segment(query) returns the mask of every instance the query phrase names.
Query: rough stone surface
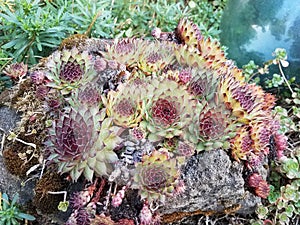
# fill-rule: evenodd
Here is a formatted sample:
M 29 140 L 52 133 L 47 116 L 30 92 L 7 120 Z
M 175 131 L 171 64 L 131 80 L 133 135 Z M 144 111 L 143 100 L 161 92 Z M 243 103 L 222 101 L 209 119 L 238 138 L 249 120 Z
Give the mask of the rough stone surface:
M 240 207 L 240 213 L 246 212 L 249 213 L 253 212 L 255 205 L 260 202 L 260 198 L 254 196 L 244 189 L 244 180 L 242 176 L 242 165 L 236 162 L 232 162 L 226 152 L 222 150 L 215 150 L 213 151 L 207 151 L 192 157 L 184 168 L 182 177 L 186 185 L 186 189 L 184 193 L 174 198 L 168 199 L 165 207 L 161 209 L 162 214 L 183 213 L 193 213 L 198 211 L 209 213 L 220 213 L 232 210 Z
M 14 194 L 18 193 L 20 197 L 19 199 L 19 203 L 23 205 L 25 204 L 33 198 L 33 193 L 34 183 L 32 182 L 27 182 L 25 186 L 23 185 L 22 184 L 22 180 L 17 177 L 10 174 L 6 169 L 3 160 L 4 159 L 0 156 L 0 192 L 3 193 L 7 193 L 10 198 L 12 198 Z M 7 134 L 10 131 L 15 127 L 20 118 L 16 111 L 11 109 L 10 108 L 5 106 L 1 106 L 0 109 L 0 126 L 1 130 L 0 135 L 0 140 L 2 140 L 3 133 Z
M 10 131 L 15 127 L 17 122 L 20 118 L 18 114 L 17 114 L 15 110 L 13 110 L 6 106 L 0 106 L 0 126 L 1 130 L 0 135 L 1 141 L 2 139 L 3 132 L 7 133 L 6 134 Z
M 6 169 L 2 157 L 0 157 L 0 192 L 2 193 L 6 193 L 11 199 L 17 192 L 19 195 L 19 200 L 18 200 L 20 205 L 24 205 L 26 204 L 33 199 L 34 194 L 33 191 L 34 187 L 34 183 L 32 182 L 27 182 L 26 185 L 22 185 L 22 180 L 17 177 L 10 174 Z

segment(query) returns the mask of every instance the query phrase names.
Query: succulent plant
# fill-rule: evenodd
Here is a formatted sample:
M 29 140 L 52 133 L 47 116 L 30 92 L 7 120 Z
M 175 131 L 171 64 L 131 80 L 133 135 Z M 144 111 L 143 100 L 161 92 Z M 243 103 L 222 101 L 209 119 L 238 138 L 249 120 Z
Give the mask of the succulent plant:
M 251 138 L 254 142 L 253 143 L 254 147 L 254 151 L 257 153 L 261 152 L 262 153 L 266 155 L 270 154 L 269 153 L 269 145 L 272 132 L 270 129 L 268 121 L 263 121 L 252 121 L 250 124 L 250 128 Z
M 141 120 L 144 114 L 144 108 L 142 104 L 143 94 L 143 88 L 147 88 L 142 84 L 138 85 L 136 82 L 131 82 L 127 84 L 119 84 L 117 91 L 110 91 L 107 96 L 105 103 L 107 110 L 107 115 L 112 118 L 116 125 L 121 126 L 125 128 L 136 127 Z
M 225 56 L 218 41 L 210 38 L 204 38 L 201 33 L 197 25 L 183 17 L 179 22 L 177 27 L 175 31 L 175 34 L 180 44 L 175 47 L 175 54 L 177 59 L 180 64 L 188 65 L 193 67 L 210 68 L 217 69 L 225 66 L 228 61 Z
M 97 176 L 108 175 L 112 170 L 112 164 L 118 160 L 117 156 L 113 151 L 120 140 L 114 132 L 116 128 L 110 127 L 112 123 L 110 119 L 103 119 L 103 116 L 99 112 L 98 107 L 82 107 L 78 109 L 73 108 L 67 109 L 53 125 L 49 130 L 49 140 L 45 143 L 47 147 L 48 161 L 54 161 L 58 166 L 58 173 L 69 173 L 73 181 L 77 181 L 77 180 L 83 172 L 85 178 L 91 181 L 95 172 Z
M 194 145 L 191 144 L 186 141 L 178 141 L 177 147 L 174 152 L 176 154 L 180 156 L 190 157 L 190 156 L 194 155 L 195 151 L 195 149 Z
M 184 88 L 176 82 L 171 80 L 166 79 L 162 80 L 155 78 L 151 80 L 146 96 L 148 97 L 143 102 L 145 109 L 145 113 L 144 120 L 139 125 L 149 131 L 148 139 L 155 141 L 159 140 L 163 138 L 170 138 L 181 135 L 183 133 L 183 129 L 191 122 L 194 111 L 198 102 L 192 99 L 192 97 Z
M 204 38 L 201 34 L 200 30 L 197 25 L 185 18 L 182 18 L 179 22 L 177 27 L 176 28 L 175 32 L 176 36 L 179 40 L 179 42 L 186 45 L 197 49 L 205 60 L 215 65 L 220 65 L 220 63 L 223 63 L 227 61 L 225 54 L 221 49 L 221 45 L 220 44 L 217 40 L 213 40 L 210 38 Z
M 37 70 L 35 71 L 34 71 L 30 73 L 30 77 L 33 83 L 37 85 L 42 84 L 44 82 L 45 78 L 45 72 L 41 70 Z
M 299 163 L 300 163 L 298 159 L 294 156 L 290 158 L 284 157 L 283 156 L 281 160 L 282 164 L 280 169 L 281 171 L 281 172 L 286 174 L 286 176 L 290 179 L 300 178 L 300 168 Z
M 70 201 L 72 208 L 76 210 L 77 209 L 83 208 L 91 199 L 91 197 L 88 192 L 82 191 L 78 192 L 73 193 L 72 197 L 71 197 Z
M 156 41 L 152 42 L 148 41 L 145 41 L 144 46 L 142 50 L 143 54 L 140 55 L 138 61 L 138 65 L 139 69 L 143 71 L 146 75 L 150 75 L 151 74 L 152 76 L 158 72 L 163 70 L 166 66 L 172 64 L 175 59 L 174 55 L 173 54 L 173 44 L 172 44 L 168 42 L 162 42 Z
M 7 76 L 11 78 L 13 80 L 18 80 L 20 79 L 26 75 L 28 71 L 28 66 L 22 62 L 20 63 L 17 62 L 9 65 L 4 68 L 3 73 Z
M 66 222 L 65 225 L 89 225 L 93 223 L 91 222 L 95 220 L 94 219 L 96 212 L 96 208 L 95 203 L 89 203 L 86 207 L 74 210 Z
M 250 153 L 254 152 L 253 147 L 254 149 L 253 143 L 254 145 L 254 141 L 251 139 L 250 128 L 247 126 L 242 126 L 237 132 L 236 136 L 230 141 L 231 145 L 231 154 L 233 158 L 239 162 L 241 160 L 246 160 Z
M 70 50 L 55 51 L 48 59 L 46 66 L 48 70 L 45 75 L 50 82 L 46 84 L 52 88 L 59 89 L 62 95 L 68 94 L 74 89 L 86 84 L 94 79 L 95 79 L 96 72 L 94 69 L 94 63 L 92 60 L 92 56 L 85 52 L 80 53 L 75 47 Z
M 230 111 L 226 109 L 222 102 L 219 102 L 216 96 L 213 101 L 207 102 L 203 100 L 202 103 L 203 107 L 198 109 L 193 121 L 186 130 L 184 134 L 184 137 L 196 146 L 197 151 L 215 149 L 220 148 L 229 149 L 229 139 L 235 135 L 236 129 L 239 124 L 232 116 Z
M 144 138 L 140 139 L 137 139 L 133 136 L 129 135 L 129 136 L 123 143 L 122 141 L 123 149 L 121 155 L 121 161 L 127 165 L 133 165 L 138 162 L 141 162 L 142 160 L 143 155 L 150 155 L 154 148 L 154 144 L 148 140 Z M 129 130 L 129 133 L 131 133 L 131 130 Z M 139 126 L 138 129 L 140 129 Z
M 264 94 L 263 90 L 257 87 L 253 84 L 249 84 L 238 81 L 235 77 L 229 74 L 222 76 L 220 83 L 219 94 L 220 98 L 224 101 L 228 109 L 232 110 L 233 115 L 237 116 L 239 121 L 248 124 L 252 120 L 256 118 L 265 117 L 265 114 L 263 110 Z
M 203 99 L 210 100 L 214 97 L 216 92 L 217 92 L 218 80 L 219 76 L 216 71 L 213 70 L 209 68 L 205 69 L 192 69 L 192 77 L 190 81 L 188 82 L 187 86 L 189 93 L 190 93 L 198 99 Z
M 42 100 L 45 99 L 45 98 L 47 95 L 49 91 L 49 88 L 47 86 L 43 85 L 40 85 L 36 87 L 36 96 L 37 98 Z
M 273 136 L 274 138 L 276 149 L 277 158 L 279 159 L 283 157 L 284 155 L 283 153 L 284 151 L 287 147 L 287 137 L 285 135 L 281 134 L 280 135 L 277 131 Z
M 135 223 L 133 219 L 122 219 L 118 220 L 115 224 L 116 225 L 135 225 Z
M 94 219 L 93 218 L 90 224 L 91 225 L 115 225 L 115 222 L 109 217 L 111 216 L 106 216 L 103 214 L 99 214 L 101 215 L 96 215 Z
M 208 61 L 212 63 L 212 67 L 215 68 L 217 68 L 222 64 L 226 62 L 227 62 L 224 51 L 221 49 L 221 45 L 220 44 L 217 40 L 213 40 L 209 37 L 205 39 L 203 38 L 198 41 L 198 45 L 197 47 L 203 57 Z
M 267 182 L 257 173 L 254 173 L 250 175 L 248 179 L 248 185 L 254 189 L 256 195 L 262 198 L 267 198 L 270 192 L 270 188 Z
M 139 216 L 141 224 L 144 225 L 151 225 L 153 221 L 153 213 L 151 211 L 147 202 L 145 202 Z
M 106 50 L 93 58 L 86 52 L 80 52 L 76 48 L 57 51 L 49 57 L 46 71 L 36 71 L 30 75 L 36 89 L 36 94 L 50 106 L 52 101 L 53 108 L 63 110 L 57 117 L 49 131 L 49 138 L 46 143 L 47 161 L 57 163 L 59 173 L 68 173 L 74 182 L 83 174 L 88 181 L 93 181 L 94 176 L 109 176 L 109 181 L 125 187 L 106 199 L 111 201 L 111 210 L 124 204 L 127 188 L 137 189 L 144 204 L 139 220 L 143 224 L 152 224 L 160 218 L 150 207 L 153 203 L 164 203 L 167 196 L 174 196 L 185 191 L 185 186 L 180 178 L 180 167 L 197 151 L 222 148 L 228 151 L 234 159 L 245 166 L 245 173 L 252 173 L 247 181 L 252 192 L 265 199 L 270 191 L 268 183 L 257 173 L 253 173 L 268 155 L 271 139 L 280 156 L 286 145 L 286 138 L 278 133 L 279 125 L 271 111 L 275 103 L 275 97 L 266 93 L 258 85 L 246 83 L 243 71 L 234 66 L 233 61 L 227 60 L 218 42 L 202 36 L 198 27 L 186 19 L 181 19 L 174 33 L 163 32 L 156 28 L 152 34 L 158 39 L 154 41 L 133 38 L 106 42 Z M 90 215 L 86 209 L 92 196 L 76 194 L 71 200 L 72 205 L 75 210 L 70 218 L 69 224 L 118 224 L 108 216 Z M 294 164 L 294 176 L 298 175 L 298 167 Z M 134 222 L 125 218 L 120 224 Z M 51 89 L 47 95 L 47 88 Z
M 179 174 L 179 167 L 176 158 L 170 158 L 169 154 L 166 149 L 162 149 L 158 150 L 154 150 L 150 155 L 144 155 L 141 162 L 137 163 L 134 171 L 133 178 L 133 182 L 130 187 L 138 190 L 142 199 L 146 199 L 150 202 L 157 200 L 164 202 L 167 195 L 172 195 L 178 182 Z
M 183 19 L 180 19 L 177 26 L 175 30 L 175 34 L 180 43 L 186 44 L 186 45 L 190 46 L 197 47 L 199 41 L 203 39 L 203 38 L 199 29 L 197 25 L 185 18 L 181 18 Z
M 131 38 L 126 38 L 128 39 L 115 40 L 115 42 L 110 45 L 107 46 L 107 51 L 103 52 L 102 53 L 103 57 L 109 60 L 116 60 L 116 61 L 129 67 L 132 67 L 136 65 L 139 57 L 145 44 L 145 42 L 139 39 Z
M 96 84 L 90 82 L 85 85 L 80 87 L 72 92 L 72 96 L 69 102 L 72 105 L 80 105 L 97 106 L 99 107 L 101 105 L 102 101 L 101 93 Z
M 8 224 L 16 225 L 20 224 L 20 221 L 25 222 L 24 220 L 29 221 L 34 221 L 36 218 L 33 216 L 22 212 L 17 203 L 19 199 L 19 194 L 17 193 L 14 195 L 11 201 L 6 193 L 1 194 L 3 193 L 0 192 L 1 199 L 0 204 L 0 223 L 3 224 Z

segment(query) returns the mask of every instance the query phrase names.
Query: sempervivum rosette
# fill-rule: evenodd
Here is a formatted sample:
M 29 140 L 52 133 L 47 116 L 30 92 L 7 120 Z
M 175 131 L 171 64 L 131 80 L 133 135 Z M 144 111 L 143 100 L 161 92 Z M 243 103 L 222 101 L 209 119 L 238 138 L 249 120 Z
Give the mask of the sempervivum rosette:
M 58 51 L 54 53 L 50 56 L 46 65 L 48 70 L 45 75 L 48 80 L 50 81 L 47 85 L 50 87 L 60 90 L 63 95 L 68 94 L 75 88 L 85 84 L 94 79 L 96 75 L 96 71 L 94 70 L 93 65 L 92 56 L 87 53 L 89 52 L 84 52 L 80 53 L 76 48 L 70 50 L 66 50 Z
M 90 82 L 85 85 L 77 89 L 72 92 L 72 96 L 69 101 L 70 104 L 74 106 L 75 105 L 80 105 L 97 106 L 101 105 L 102 101 L 101 96 L 101 92 L 97 86 L 96 84 Z
M 213 98 L 214 97 L 217 90 L 216 89 L 218 84 L 218 80 L 219 76 L 217 72 L 208 68 L 206 69 L 193 69 L 191 70 L 192 76 L 192 78 L 187 85 L 188 89 L 188 91 L 198 99 L 203 99 L 209 100 Z
M 140 195 L 142 199 L 146 199 L 150 202 L 157 200 L 164 202 L 166 195 L 173 195 L 176 187 L 179 182 L 179 176 L 180 172 L 178 164 L 176 158 L 170 158 L 167 149 L 161 149 L 159 150 L 155 150 L 149 155 L 144 155 L 141 162 L 137 163 L 134 172 L 133 183 L 131 184 L 131 188 L 139 190 Z
M 138 60 L 138 65 L 139 69 L 143 71 L 145 74 L 149 75 L 155 73 L 162 70 L 168 65 L 172 64 L 175 59 L 174 55 L 173 54 L 173 44 L 166 42 L 162 42 L 156 41 L 152 42 L 148 41 L 145 41 L 143 49 L 143 54 L 141 54 Z
M 187 92 L 183 86 L 174 81 L 166 79 L 162 80 L 157 78 L 152 78 L 154 79 L 150 79 L 150 84 L 148 87 L 146 97 L 143 102 L 145 109 L 145 115 L 143 120 L 140 125 L 144 128 L 149 131 L 148 139 L 153 141 L 157 141 L 163 138 L 170 138 L 181 135 L 185 127 L 190 124 L 197 104 L 199 104 L 198 101 L 192 99 L 192 96 Z
M 65 113 L 61 115 L 59 119 L 54 122 L 52 127 L 49 130 L 49 138 L 45 143 L 48 156 L 48 160 L 57 164 L 59 173 L 69 173 L 73 181 L 77 181 L 82 173 L 90 182 L 92 179 L 94 174 L 98 176 L 107 175 L 112 169 L 112 164 L 118 160 L 117 155 L 112 151 L 120 141 L 111 130 L 111 121 L 102 119 L 99 113 L 98 107 L 85 107 L 83 106 L 78 109 L 71 108 L 66 109 Z
M 197 25 L 185 18 L 182 18 L 178 23 L 178 24 L 175 31 L 176 36 L 181 44 L 182 43 L 183 43 L 190 46 L 197 47 L 197 44 L 199 40 L 203 39 L 200 30 Z
M 222 100 L 226 105 L 228 109 L 232 110 L 233 115 L 237 117 L 240 122 L 247 124 L 253 119 L 261 117 L 265 117 L 265 113 L 262 111 L 265 107 L 264 100 L 265 102 L 265 95 L 262 89 L 257 86 L 253 84 L 249 84 L 242 82 L 238 80 L 230 73 L 224 74 L 221 78 L 219 90 L 219 95 Z
M 250 187 L 254 189 L 255 194 L 260 197 L 266 199 L 268 196 L 270 192 L 270 186 L 263 178 L 260 174 L 256 173 L 253 173 L 248 177 L 247 182 Z
M 229 148 L 229 139 L 235 135 L 236 128 L 238 125 L 233 119 L 229 110 L 226 110 L 225 106 L 215 98 L 214 101 L 208 102 L 202 100 L 204 107 L 196 112 L 199 112 L 194 118 L 193 122 L 190 124 L 185 133 L 185 138 L 196 145 L 198 151 L 216 149 L 221 147 L 225 149 Z
M 128 83 L 119 85 L 117 91 L 110 91 L 107 96 L 105 103 L 107 111 L 107 115 L 112 118 L 115 124 L 122 127 L 127 128 L 132 127 L 136 127 L 141 120 L 144 113 L 144 109 L 142 105 L 143 92 L 142 90 L 147 87 L 147 83 L 140 80 L 142 82 L 136 82 L 133 80 Z
M 112 44 L 107 46 L 107 51 L 103 52 L 101 52 L 104 58 L 108 59 L 109 60 L 114 60 L 129 67 L 131 67 L 135 66 L 139 56 L 141 53 L 144 45 L 144 41 L 140 39 L 130 38 L 124 38 L 126 39 L 117 40 L 113 43 Z
M 20 63 L 16 62 L 16 63 L 11 64 L 5 67 L 3 71 L 3 73 L 9 77 L 14 80 L 17 80 L 22 78 L 27 74 L 28 70 L 28 65 L 27 65 L 22 62 Z
M 254 151 L 254 147 L 253 145 L 254 143 L 252 139 L 251 140 L 250 127 L 246 125 L 238 129 L 236 136 L 230 141 L 231 147 L 231 153 L 233 158 L 239 162 L 241 161 L 239 160 L 247 160 L 250 155 L 251 153 L 252 155 Z
M 212 62 L 212 67 L 217 68 L 215 67 L 220 67 L 223 62 L 224 64 L 227 60 L 224 52 L 221 48 L 221 47 L 220 43 L 216 40 L 212 40 L 211 38 L 204 38 L 198 41 L 198 45 L 197 47 L 203 57 L 208 61 Z

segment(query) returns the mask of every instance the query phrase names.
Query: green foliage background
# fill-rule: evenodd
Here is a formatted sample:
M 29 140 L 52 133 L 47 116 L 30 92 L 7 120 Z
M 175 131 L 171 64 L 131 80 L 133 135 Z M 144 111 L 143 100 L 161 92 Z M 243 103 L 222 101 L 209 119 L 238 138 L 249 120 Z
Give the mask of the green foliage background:
M 19 61 L 24 61 L 30 64 L 35 64 L 42 57 L 46 56 L 56 48 L 64 38 L 76 33 L 84 34 L 89 28 L 93 21 L 96 20 L 89 33 L 91 37 L 104 38 L 129 37 L 136 36 L 149 36 L 153 27 L 159 27 L 165 31 L 172 31 L 176 26 L 179 19 L 183 17 L 191 18 L 200 28 L 205 36 L 218 37 L 219 31 L 219 27 L 222 11 L 226 4 L 226 0 L 211 1 L 205 0 L 186 1 L 162 0 L 120 0 L 116 1 L 106 0 L 74 0 L 70 1 L 64 0 L 46 0 L 42 1 L 38 0 L 18 0 L 14 1 L 4 0 L 0 0 L 0 43 L 1 48 L 0 53 L 0 66 L 5 64 L 8 60 Z

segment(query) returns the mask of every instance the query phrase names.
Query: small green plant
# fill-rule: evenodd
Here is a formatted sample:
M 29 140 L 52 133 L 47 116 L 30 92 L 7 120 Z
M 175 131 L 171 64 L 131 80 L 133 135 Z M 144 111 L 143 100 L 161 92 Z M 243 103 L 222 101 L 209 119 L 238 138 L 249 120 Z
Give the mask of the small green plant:
M 0 224 L 7 225 L 18 225 L 20 224 L 19 221 L 28 220 L 32 221 L 35 220 L 35 217 L 28 214 L 22 212 L 16 204 L 19 197 L 18 194 L 15 194 L 11 202 L 10 202 L 7 194 L 5 193 L 2 194 L 2 198 L 0 192 Z
M 299 159 L 299 149 L 298 149 L 295 156 L 293 155 L 289 157 L 282 157 L 282 158 L 278 167 L 279 171 L 272 171 L 271 178 L 270 193 L 268 197 L 268 203 L 270 204 L 259 205 L 256 210 L 256 213 L 258 217 L 258 220 L 252 221 L 251 225 L 258 224 L 266 224 L 266 220 L 270 225 L 280 224 L 287 225 L 291 223 L 292 219 L 300 214 L 300 182 Z M 285 181 L 288 179 L 288 182 Z
M 153 1 L 140 0 L 130 1 L 111 1 L 107 0 L 95 1 L 80 0 L 70 1 L 59 0 L 55 1 L 23 0 L 18 0 L 9 4 L 5 2 L 0 5 L 0 47 L 7 57 L 19 62 L 23 61 L 29 64 L 34 64 L 42 57 L 49 55 L 61 42 L 65 38 L 75 33 L 82 34 L 93 37 L 102 38 L 129 37 L 138 37 L 149 35 L 154 27 L 159 27 L 166 31 L 172 31 L 172 27 L 176 27 L 176 21 L 183 17 L 191 18 L 198 24 L 204 36 L 218 37 L 222 10 L 225 6 L 226 0 L 213 1 L 213 4 L 208 1 L 202 1 L 198 0 L 192 1 L 169 1 L 165 0 Z
M 1 43 L 1 48 L 9 51 L 11 57 L 13 57 L 15 61 L 25 61 L 32 64 L 37 62 L 37 58 L 48 55 L 52 50 L 54 48 L 58 46 L 63 38 L 65 38 L 68 32 L 72 32 L 72 28 L 68 27 L 67 18 L 65 13 L 66 7 L 61 7 L 58 9 L 49 3 L 46 3 L 46 6 L 42 6 L 39 0 L 31 1 L 33 0 L 16 0 L 13 9 L 6 5 L 0 5 L 0 29 L 2 34 L 0 38 Z
M 273 52 L 274 59 L 267 62 L 263 68 L 260 68 L 252 62 L 244 66 L 245 71 L 249 71 L 246 75 L 246 79 L 251 80 L 258 74 L 262 74 L 266 73 L 272 64 L 279 66 L 279 74 L 273 74 L 273 78 L 265 80 L 264 87 L 269 90 L 275 90 L 277 94 L 277 97 L 281 103 L 280 106 L 276 106 L 273 111 L 274 115 L 279 119 L 280 125 L 279 135 L 273 137 L 277 144 L 272 147 L 276 149 L 281 148 L 285 145 L 282 134 L 285 134 L 288 138 L 288 145 L 292 148 L 287 148 L 284 154 L 280 152 L 278 156 L 279 161 L 271 164 L 270 187 L 270 193 L 267 199 L 267 201 L 257 207 L 256 212 L 258 219 L 250 221 L 251 225 L 270 225 L 281 224 L 285 225 L 294 223 L 296 217 L 299 217 L 300 211 L 300 153 L 299 145 L 300 131 L 300 90 L 294 82 L 295 78 L 287 80 L 282 67 L 288 67 L 286 50 L 278 48 Z M 289 97 L 283 99 L 282 94 Z M 278 92 L 283 89 L 285 92 Z
M 259 66 L 255 64 L 253 60 L 249 61 L 249 63 L 243 66 L 245 79 L 249 82 L 252 83 L 260 83 L 262 84 L 264 88 L 271 90 L 275 88 L 276 89 L 285 89 L 283 88 L 287 87 L 291 94 L 294 94 L 294 91 L 291 86 L 295 81 L 295 77 L 293 77 L 288 80 L 287 79 L 284 72 L 283 68 L 285 68 L 289 66 L 289 62 L 287 60 L 288 56 L 286 50 L 282 48 L 276 48 L 272 54 L 274 58 L 266 62 L 265 62 L 263 67 L 259 67 Z M 278 66 L 279 72 L 279 74 L 275 73 L 272 76 L 272 78 L 266 78 L 263 82 L 261 79 L 259 75 L 268 74 L 269 74 L 269 69 L 274 65 Z M 288 93 L 284 93 L 284 95 L 290 96 L 290 94 Z
M 4 91 L 6 89 L 12 87 L 12 83 L 11 79 L 7 76 L 3 75 L 0 75 L 0 93 Z

